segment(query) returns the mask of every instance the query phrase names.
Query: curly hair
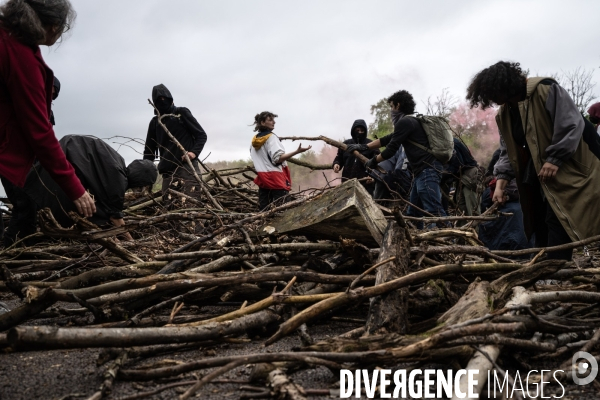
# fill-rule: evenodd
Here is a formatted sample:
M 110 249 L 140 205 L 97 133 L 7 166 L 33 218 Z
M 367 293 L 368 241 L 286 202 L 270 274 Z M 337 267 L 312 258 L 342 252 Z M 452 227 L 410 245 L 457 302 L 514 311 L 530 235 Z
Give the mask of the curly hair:
M 405 114 L 413 114 L 416 106 L 413 96 L 408 91 L 404 90 L 400 90 L 393 94 L 387 99 L 388 103 L 399 104 L 400 106 L 399 111 Z
M 469 101 L 471 108 L 476 107 L 480 105 L 482 109 L 488 108 L 502 100 L 507 100 L 516 96 L 524 95 L 526 90 L 526 85 L 527 73 L 520 68 L 520 63 L 516 63 L 503 61 L 500 61 L 495 64 L 481 71 L 475 75 L 468 86 L 466 99 Z
M 255 115 L 253 125 L 255 125 L 254 130 L 256 132 L 260 131 L 261 128 L 263 123 L 264 122 L 269 118 L 276 118 L 279 116 L 278 115 L 268 111 L 264 111 L 260 113 Z
M 45 41 L 48 28 L 56 28 L 56 33 L 61 36 L 69 30 L 72 26 L 76 17 L 76 13 L 69 0 L 9 0 L 0 7 L 0 24 L 9 31 L 22 42 L 32 46 L 41 44 Z

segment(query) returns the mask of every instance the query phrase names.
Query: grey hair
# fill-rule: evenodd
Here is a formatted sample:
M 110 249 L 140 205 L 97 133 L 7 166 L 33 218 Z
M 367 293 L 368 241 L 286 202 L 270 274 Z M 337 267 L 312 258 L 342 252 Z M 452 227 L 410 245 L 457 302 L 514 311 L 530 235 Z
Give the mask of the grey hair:
M 47 29 L 53 27 L 57 27 L 57 34 L 61 36 L 72 27 L 76 17 L 76 13 L 69 0 L 8 0 L 5 4 L 0 7 L 0 24 L 9 31 L 18 39 L 22 42 L 29 45 L 37 45 L 45 42 Z

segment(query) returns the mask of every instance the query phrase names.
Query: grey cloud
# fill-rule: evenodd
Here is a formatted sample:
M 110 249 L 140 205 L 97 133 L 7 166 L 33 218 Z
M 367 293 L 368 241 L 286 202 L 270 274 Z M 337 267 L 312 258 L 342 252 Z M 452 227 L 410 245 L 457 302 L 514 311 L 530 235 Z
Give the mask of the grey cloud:
M 413 92 L 418 104 L 447 87 L 461 99 L 471 76 L 480 69 L 500 59 L 517 60 L 532 71 L 559 71 L 581 65 L 589 69 L 600 66 L 599 54 L 595 53 L 597 33 L 594 20 L 585 22 L 585 15 L 598 15 L 600 3 L 581 1 L 562 2 L 558 1 L 383 1 L 311 0 L 299 2 L 255 0 L 223 1 L 105 0 L 101 1 L 73 0 L 79 18 L 70 37 L 58 48 L 44 51 L 45 58 L 63 84 L 60 96 L 54 104 L 57 121 L 56 134 L 89 134 L 106 138 L 118 135 L 144 140 L 152 109 L 147 103 L 152 86 L 162 82 L 170 88 L 178 105 L 190 108 L 209 135 L 205 153 L 212 153 L 210 160 L 247 158 L 253 115 L 263 110 L 272 110 L 280 115 L 276 131 L 283 135 L 295 134 L 326 135 L 336 138 L 346 137 L 348 124 L 356 118 L 370 120 L 369 105 L 403 87 Z M 135 151 L 121 146 L 121 152 L 129 161 L 136 157 Z

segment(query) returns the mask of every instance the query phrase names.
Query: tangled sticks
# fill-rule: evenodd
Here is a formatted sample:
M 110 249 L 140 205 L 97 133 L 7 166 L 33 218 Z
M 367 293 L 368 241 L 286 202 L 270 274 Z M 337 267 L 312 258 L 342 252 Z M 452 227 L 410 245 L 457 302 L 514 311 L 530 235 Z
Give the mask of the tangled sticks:
M 317 237 L 263 231 L 270 217 L 318 198 L 326 189 L 299 195 L 294 201 L 257 214 L 252 203 L 233 193 L 234 189 L 255 202 L 256 194 L 242 174 L 252 173 L 249 168 L 216 171 L 208 169 L 201 175 L 209 193 L 224 208 L 220 210 L 206 197 L 186 198 L 174 190 L 162 198 L 150 193 L 128 194 L 126 227 L 100 229 L 75 216 L 72 229 L 60 228 L 45 211 L 40 216 L 44 242 L 28 247 L 18 245 L 0 253 L 3 270 L 2 295 L 12 310 L 0 315 L 0 345 L 8 352 L 90 349 L 98 353 L 97 390 L 86 388 L 90 397 L 149 398 L 160 392 L 169 397 L 211 396 L 210 384 L 224 385 L 220 392 L 237 393 L 242 386 L 245 394 L 298 399 L 330 393 L 343 368 L 395 368 L 400 362 L 413 368 L 432 362 L 450 369 L 471 368 L 510 371 L 545 364 L 567 372 L 572 354 L 578 350 L 593 351 L 599 339 L 598 294 L 596 287 L 599 270 L 594 259 L 578 255 L 575 263 L 542 259 L 547 249 L 512 252 L 490 251 L 479 244 L 476 231 L 466 227 L 417 231 L 399 210 L 391 210 L 381 246 L 365 245 L 352 240 L 321 240 Z M 114 236 L 131 231 L 135 242 L 117 241 Z M 575 247 L 592 244 L 597 237 L 570 246 Z M 130 381 L 151 382 L 145 389 Z

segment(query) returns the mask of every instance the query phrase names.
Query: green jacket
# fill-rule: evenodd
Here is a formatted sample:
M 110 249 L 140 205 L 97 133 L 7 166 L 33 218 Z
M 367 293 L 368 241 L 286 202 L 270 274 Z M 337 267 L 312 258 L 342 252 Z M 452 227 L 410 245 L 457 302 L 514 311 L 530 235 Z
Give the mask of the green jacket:
M 598 201 L 600 192 L 600 162 L 590 151 L 587 144 L 580 138 L 579 143 L 572 156 L 562 163 L 554 179 L 547 183 L 540 182 L 543 192 L 557 217 L 573 241 L 581 240 L 600 233 L 600 206 Z M 552 144 L 554 124 L 545 106 L 550 90 L 550 85 L 538 85 L 542 80 L 551 78 L 528 78 L 526 99 L 518 104 L 526 139 L 535 168 L 538 173 L 547 159 L 546 150 Z M 506 104 L 500 108 L 496 118 L 501 136 L 506 146 L 507 154 L 515 176 L 520 195 L 520 201 L 523 212 L 525 232 L 530 239 L 534 231 L 534 208 L 540 205 L 533 202 L 534 196 L 530 185 L 522 185 L 522 180 L 529 157 L 526 150 L 517 145 L 512 137 L 510 113 Z

